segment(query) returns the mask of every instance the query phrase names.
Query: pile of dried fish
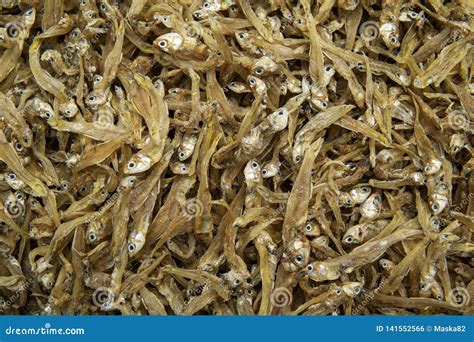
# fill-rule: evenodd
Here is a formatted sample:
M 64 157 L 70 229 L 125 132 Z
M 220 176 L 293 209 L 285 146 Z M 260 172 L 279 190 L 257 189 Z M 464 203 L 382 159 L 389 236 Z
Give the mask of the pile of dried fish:
M 3 314 L 243 315 L 468 314 L 474 312 L 474 160 L 473 156 L 474 84 L 474 30 L 472 1 L 313 0 L 98 0 L 1 0 L 0 5 L 0 309 Z

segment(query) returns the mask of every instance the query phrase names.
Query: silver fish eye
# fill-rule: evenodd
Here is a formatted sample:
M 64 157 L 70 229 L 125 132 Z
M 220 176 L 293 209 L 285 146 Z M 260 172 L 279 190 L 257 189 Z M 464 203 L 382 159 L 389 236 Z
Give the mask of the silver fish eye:
M 306 269 L 308 272 L 312 272 L 314 268 L 313 269 L 313 265 L 309 264 L 310 265 L 307 265 Z
M 16 179 L 16 175 L 14 173 L 10 173 L 8 176 L 9 179 L 11 180 L 15 180 Z
M 347 236 L 349 237 L 346 237 L 345 241 L 348 243 L 352 243 L 353 241 L 353 237 L 351 236 Z
M 336 295 L 340 295 L 342 292 L 340 288 L 336 288 L 336 292 L 335 290 Z
M 167 42 L 164 40 L 160 40 L 162 41 L 159 41 L 158 45 L 162 48 L 166 47 L 167 46 Z
M 268 171 L 266 170 L 268 169 L 263 169 L 262 171 L 262 175 L 266 175 Z
M 327 108 L 328 104 L 327 106 L 327 101 L 326 103 L 325 101 L 321 103 L 321 105 L 323 108 Z
M 257 162 L 253 161 L 255 162 L 252 162 L 251 166 L 253 166 L 251 167 L 255 169 L 258 168 L 258 166 L 259 166 Z
M 95 241 L 97 238 L 95 234 L 94 233 L 90 233 L 88 237 L 90 241 Z
M 136 167 L 136 163 L 132 162 L 129 162 L 127 166 L 129 168 L 127 169 L 132 169 Z
M 312 229 L 312 225 L 308 223 L 305 227 L 305 228 L 307 231 L 311 231 Z
M 439 205 L 435 204 L 432 204 L 431 208 L 435 211 L 437 211 L 439 209 Z
M 136 247 L 134 243 L 130 243 L 128 246 L 128 251 L 130 252 L 134 252 L 136 249 Z
M 258 67 L 255 69 L 255 73 L 258 74 L 262 74 L 264 70 L 263 67 Z

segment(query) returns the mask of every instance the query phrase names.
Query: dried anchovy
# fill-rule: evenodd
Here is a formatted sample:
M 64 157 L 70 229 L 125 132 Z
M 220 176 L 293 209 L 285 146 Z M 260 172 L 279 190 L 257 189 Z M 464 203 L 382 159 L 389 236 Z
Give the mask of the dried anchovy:
M 212 0 L 198 1 L 142 0 L 14 1 L 0 1 L 0 312 L 7 314 L 239 315 L 474 314 L 474 242 L 473 72 L 474 10 L 469 2 L 411 1 Z

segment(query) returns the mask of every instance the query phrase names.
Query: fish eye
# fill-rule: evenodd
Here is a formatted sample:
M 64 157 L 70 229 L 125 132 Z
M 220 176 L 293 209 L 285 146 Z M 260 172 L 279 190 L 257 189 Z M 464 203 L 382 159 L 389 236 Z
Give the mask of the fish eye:
M 336 288 L 335 293 L 337 294 L 335 295 L 340 295 L 342 292 L 340 288 Z
M 187 155 L 183 152 L 180 152 L 179 155 L 180 158 L 183 158 Z
M 49 112 L 49 111 L 45 113 L 46 118 L 49 119 L 53 116 L 51 112 Z
M 351 205 L 352 204 L 352 200 L 350 198 L 346 198 L 344 202 L 346 205 Z
M 326 66 L 325 69 L 326 73 L 327 72 L 331 71 L 332 67 L 330 66 Z
M 14 173 L 10 173 L 8 176 L 9 179 L 11 180 L 15 180 L 16 179 L 16 175 Z
M 437 204 L 432 204 L 431 208 L 432 208 L 433 211 L 437 211 L 439 209 L 439 205 Z
M 239 36 L 239 38 L 244 39 L 246 37 L 245 33 L 240 33 Z
M 69 186 L 67 182 L 62 182 L 61 185 L 61 187 L 65 190 L 69 188 Z
M 264 71 L 263 67 L 258 67 L 255 69 L 255 73 L 258 74 L 262 74 Z
M 33 14 L 33 9 L 32 8 L 28 8 L 30 9 L 26 10 L 25 15 L 29 16 Z
M 199 12 L 195 12 L 191 15 L 197 19 L 200 18 L 201 14 Z
M 30 203 L 32 207 L 36 206 L 38 204 L 37 199 L 36 201 L 33 197 L 33 199 L 31 199 Z
M 100 195 L 105 195 L 107 192 L 105 188 L 101 188 L 100 191 Z
M 131 185 L 135 184 L 135 179 L 134 178 L 130 178 L 128 181 L 129 184 Z
M 295 259 L 295 261 L 299 264 L 303 263 L 304 259 L 302 256 L 297 256 Z
M 134 169 L 136 167 L 136 163 L 131 161 L 132 162 L 129 162 L 127 166 L 129 170 L 130 169 Z
M 90 233 L 88 237 L 90 241 L 95 241 L 97 238 L 95 234 L 94 233 Z
M 305 23 L 304 19 L 298 19 L 297 22 L 300 26 L 301 25 Z
M 17 151 L 20 151 L 20 153 L 23 149 L 23 145 L 19 143 L 18 142 L 15 146 Z
M 363 193 L 367 193 L 371 190 L 370 189 L 369 187 L 362 187 L 362 189 L 361 189 Z
M 277 112 L 279 116 L 283 116 L 284 115 L 284 111 L 285 110 L 281 109 Z
M 424 290 L 426 288 L 426 284 L 422 283 L 419 284 L 419 289 L 422 290 Z
M 312 225 L 308 223 L 305 227 L 306 231 L 311 231 L 312 229 Z
M 86 4 L 86 0 L 80 0 L 80 5 L 85 6 Z
M 301 156 L 296 156 L 295 159 L 296 163 L 299 163 L 301 160 Z
M 95 17 L 95 14 L 92 12 L 91 11 L 88 15 L 89 18 L 91 19 Z
M 261 102 L 261 105 L 266 106 L 267 104 L 267 102 L 264 98 Z
M 78 35 L 78 31 L 74 30 L 71 35 L 73 38 L 77 38 L 79 34 Z
M 162 19 L 162 20 L 167 22 L 169 19 L 167 16 L 163 16 Z
M 104 11 L 107 9 L 107 5 L 105 3 L 101 3 L 100 5 L 100 9 Z
M 246 283 L 249 284 L 251 284 L 253 280 L 251 277 L 247 277 L 246 279 Z
M 327 106 L 327 101 L 326 103 L 325 101 L 321 103 L 321 105 L 323 108 L 327 108 L 328 104 Z
M 229 86 L 234 87 L 237 85 L 236 82 L 231 82 L 229 85 Z
M 436 218 L 432 218 L 431 221 L 432 226 L 437 227 L 435 228 L 439 228 L 440 224 L 439 220 Z
M 22 201 L 24 199 L 23 194 L 19 193 L 17 193 L 16 198 L 17 196 L 17 200 Z
M 222 51 L 218 50 L 216 53 L 216 55 L 220 57 L 221 56 L 223 55 Z
M 387 262 L 386 261 L 382 261 L 381 264 L 382 267 L 385 268 L 388 266 Z
M 253 84 L 257 83 L 256 82 L 255 78 L 250 78 L 249 81 L 249 83 L 253 85 Z
M 267 169 L 263 169 L 262 171 L 262 175 L 266 175 L 268 173 Z
M 253 161 L 251 165 L 252 168 L 255 169 L 259 167 L 257 166 L 259 166 L 257 162 Z
M 95 77 L 95 81 L 96 83 L 100 82 L 103 78 L 101 75 L 96 75 Z
M 353 171 L 356 170 L 357 167 L 355 163 L 350 163 L 348 164 L 349 170 Z
M 312 272 L 314 268 L 313 269 L 313 265 L 310 264 L 306 266 L 307 273 L 308 272 Z
M 352 243 L 353 241 L 353 237 L 351 236 L 347 236 L 349 237 L 346 237 L 345 241 L 348 243 Z
M 394 36 L 391 36 L 389 39 L 392 44 L 393 44 L 397 43 L 398 39 Z
M 210 3 L 208 2 L 204 2 L 203 7 L 204 8 L 209 8 L 210 7 Z
M 237 286 L 240 284 L 240 280 L 239 279 L 235 279 L 233 282 L 234 285 Z
M 158 47 L 165 48 L 167 46 L 167 42 L 165 40 L 161 40 L 162 41 L 159 41 L 158 45 L 160 46 Z
M 449 234 L 445 233 L 441 236 L 445 239 L 449 237 Z
M 136 250 L 136 247 L 134 243 L 130 243 L 128 246 L 128 250 L 131 254 L 132 253 Z

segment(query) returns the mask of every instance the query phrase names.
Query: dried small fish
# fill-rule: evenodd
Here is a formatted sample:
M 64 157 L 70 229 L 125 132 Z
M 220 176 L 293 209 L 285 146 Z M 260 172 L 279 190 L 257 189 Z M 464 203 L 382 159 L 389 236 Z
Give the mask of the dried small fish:
M 0 300 L 4 314 L 61 315 L 119 314 L 124 315 L 311 315 L 472 314 L 472 303 L 459 293 L 472 295 L 474 208 L 473 112 L 474 108 L 472 8 L 466 2 L 347 0 L 308 1 L 255 0 L 151 1 L 21 1 L 1 0 L 0 5 Z

